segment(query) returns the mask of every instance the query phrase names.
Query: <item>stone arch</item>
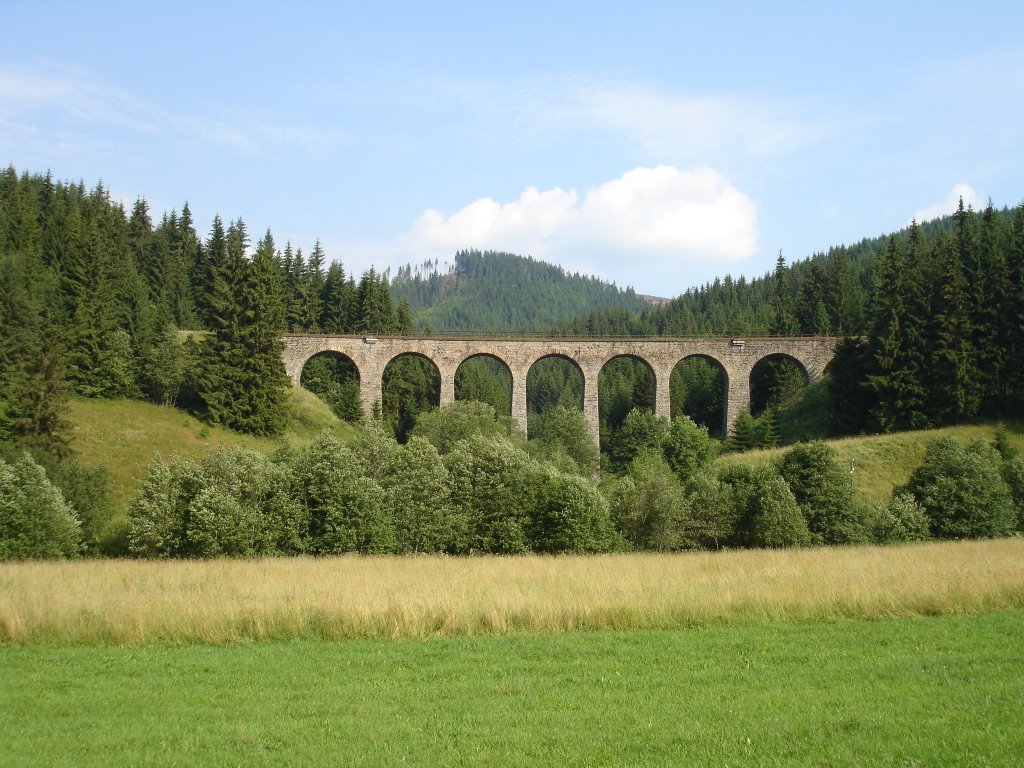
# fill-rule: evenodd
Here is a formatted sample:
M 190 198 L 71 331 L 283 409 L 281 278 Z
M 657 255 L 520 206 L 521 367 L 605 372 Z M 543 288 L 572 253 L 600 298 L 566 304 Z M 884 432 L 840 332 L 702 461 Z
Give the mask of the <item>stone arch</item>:
M 360 370 L 354 360 L 343 352 L 327 349 L 312 355 L 303 361 L 298 377 L 300 386 L 312 392 L 325 402 L 338 417 L 351 422 L 358 422 L 364 414 L 360 396 L 361 378 Z
M 614 355 L 604 362 L 598 374 L 598 404 L 602 440 L 608 440 L 607 430 L 617 428 L 630 410 L 637 407 L 655 412 L 656 408 L 657 373 L 649 361 L 640 355 L 628 353 Z
M 398 439 L 404 442 L 413 424 L 416 412 L 439 406 L 441 395 L 441 370 L 437 363 L 428 355 L 415 351 L 401 351 L 392 356 L 384 366 L 381 373 L 381 412 L 385 419 L 393 428 Z
M 479 400 L 493 406 L 497 414 L 509 416 L 512 414 L 513 391 L 513 373 L 508 363 L 496 354 L 485 352 L 478 352 L 468 356 L 459 363 L 453 375 L 453 399 L 462 399 Z M 500 379 L 500 393 L 495 391 L 492 383 L 495 378 Z
M 670 376 L 670 388 L 671 398 L 670 413 L 672 417 L 685 414 L 698 424 L 706 427 L 713 436 L 724 437 L 728 430 L 727 420 L 730 376 L 725 366 L 717 357 L 704 353 L 693 353 L 682 358 L 673 366 Z
M 550 353 L 537 358 L 531 362 L 526 372 L 525 383 L 527 432 L 532 419 L 557 405 L 577 408 L 586 411 L 586 392 L 588 384 L 585 372 L 579 362 L 568 355 L 557 353 Z M 553 365 L 557 361 L 565 365 Z
M 768 407 L 790 400 L 811 383 L 812 378 L 804 362 L 794 355 L 784 352 L 775 352 L 760 357 L 751 368 L 749 376 L 750 396 L 750 410 L 753 415 L 757 415 Z

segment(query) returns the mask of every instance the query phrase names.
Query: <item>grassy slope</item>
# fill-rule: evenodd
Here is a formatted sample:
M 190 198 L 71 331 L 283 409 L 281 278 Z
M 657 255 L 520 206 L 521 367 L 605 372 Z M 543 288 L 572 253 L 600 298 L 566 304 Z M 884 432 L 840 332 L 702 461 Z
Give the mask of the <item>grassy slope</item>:
M 336 418 L 322 401 L 304 389 L 292 389 L 292 417 L 288 431 L 278 440 L 256 438 L 205 425 L 182 411 L 131 400 L 116 401 L 76 399 L 71 402 L 70 419 L 74 426 L 74 448 L 85 462 L 105 467 L 112 474 L 117 501 L 121 504 L 133 495 L 143 480 L 154 450 L 165 456 L 197 457 L 207 449 L 222 446 L 242 446 L 270 453 L 282 444 L 303 445 L 322 429 L 330 427 L 347 433 L 351 428 Z M 894 486 L 904 483 L 922 459 L 928 441 L 940 435 L 949 434 L 965 439 L 980 438 L 991 441 L 995 433 L 994 425 L 971 425 L 934 430 L 849 438 L 829 441 L 838 451 L 840 460 L 846 465 L 852 457 L 856 465 L 855 482 L 858 492 L 868 500 L 888 499 Z M 718 459 L 722 463 L 769 460 L 783 453 L 785 448 L 726 455 Z M 1024 451 L 1024 427 L 1009 427 L 1012 440 Z
M 857 491 L 864 498 L 871 501 L 888 499 L 895 486 L 904 484 L 923 459 L 927 443 L 940 436 L 949 435 L 965 440 L 980 438 L 988 442 L 993 440 L 997 428 L 993 425 L 969 425 L 929 430 L 846 438 L 828 441 L 837 451 L 839 460 L 847 466 L 853 458 L 855 470 L 854 478 Z M 788 448 L 779 448 L 722 455 L 717 461 L 724 463 L 755 461 L 768 461 L 782 455 Z M 1011 440 L 1019 449 L 1024 450 L 1024 428 L 1007 425 Z
M 282 444 L 303 445 L 323 428 L 347 429 L 316 396 L 303 389 L 293 389 L 291 393 L 291 417 L 288 430 L 281 438 L 274 440 L 243 435 L 226 429 L 207 426 L 183 411 L 134 400 L 101 400 L 77 398 L 70 402 L 69 419 L 73 425 L 73 448 L 84 462 L 104 467 L 112 475 L 115 497 L 118 503 L 126 502 L 142 484 L 154 451 L 166 456 L 197 457 L 209 449 L 224 446 L 239 446 L 270 453 Z
M 297 642 L 218 647 L 70 648 L 0 646 L 0 755 L 11 765 L 503 765 L 902 766 L 1019 765 L 1024 746 L 1024 612 L 898 620 L 692 628 L 674 631 L 615 632 L 409 641 Z

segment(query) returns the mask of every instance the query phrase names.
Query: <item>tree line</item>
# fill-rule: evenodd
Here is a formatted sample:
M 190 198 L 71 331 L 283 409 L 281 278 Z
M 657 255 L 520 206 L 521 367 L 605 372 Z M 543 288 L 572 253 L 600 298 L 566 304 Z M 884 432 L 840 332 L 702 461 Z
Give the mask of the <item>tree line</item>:
M 285 449 L 271 456 L 244 449 L 217 450 L 197 460 L 154 458 L 144 485 L 131 502 L 119 532 L 97 550 L 86 545 L 98 539 L 88 517 L 81 515 L 28 454 L 12 462 L 0 461 L 0 559 L 78 556 L 88 552 L 156 558 L 358 553 L 375 554 L 449 553 L 456 554 L 582 553 L 616 551 L 681 551 L 730 547 L 789 547 L 1005 536 L 1024 529 L 1024 456 L 1015 454 L 1004 438 L 993 445 L 942 438 L 930 442 L 922 463 L 886 503 L 870 504 L 856 499 L 851 475 L 839 464 L 835 450 L 821 442 L 799 444 L 772 462 L 712 465 L 719 444 L 686 416 L 670 420 L 634 409 L 627 417 L 611 451 L 615 471 L 599 487 L 589 479 L 597 455 L 579 411 L 560 407 L 548 414 L 537 438 L 528 441 L 484 403 L 462 402 L 423 414 L 404 445 L 378 424 L 368 424 L 348 443 L 326 430 L 303 449 Z
M 947 226 L 929 237 L 914 223 L 903 237 L 890 236 L 884 254 L 878 257 L 876 287 L 870 307 L 871 324 L 863 338 L 848 338 L 838 346 L 830 381 L 835 429 L 843 432 L 914 429 L 957 423 L 979 417 L 997 418 L 1020 417 L 1024 408 L 1024 206 L 1000 214 L 990 205 L 978 215 L 961 204 Z
M 452 333 L 479 332 L 503 333 L 516 332 L 545 332 L 553 324 L 571 319 L 591 310 L 611 311 L 618 308 L 639 313 L 647 304 L 630 288 L 623 289 L 594 277 L 567 272 L 560 266 L 505 252 L 469 249 L 456 252 L 453 264 L 441 271 L 437 261 L 429 261 L 415 268 L 408 264 L 399 268 L 389 284 L 396 302 L 408 302 L 417 332 Z

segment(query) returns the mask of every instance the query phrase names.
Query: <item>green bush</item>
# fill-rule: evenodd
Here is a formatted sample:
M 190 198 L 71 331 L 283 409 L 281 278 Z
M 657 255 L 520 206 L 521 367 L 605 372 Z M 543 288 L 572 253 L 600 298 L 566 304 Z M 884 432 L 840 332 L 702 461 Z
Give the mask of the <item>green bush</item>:
M 534 459 L 503 437 L 475 435 L 458 442 L 444 458 L 451 479 L 450 496 L 455 513 L 466 520 L 466 545 L 469 552 L 504 554 L 526 553 L 530 548 L 528 530 L 531 515 L 536 506 L 538 489 L 533 481 L 536 470 Z
M 928 517 L 912 495 L 904 491 L 895 493 L 888 504 L 875 507 L 871 522 L 871 537 L 874 542 L 880 544 L 890 544 L 911 541 L 922 541 L 930 538 Z
M 456 401 L 444 407 L 425 411 L 417 415 L 415 424 L 410 433 L 426 440 L 434 445 L 442 455 L 451 451 L 458 442 L 474 436 L 495 436 L 509 438 L 520 435 L 510 417 L 496 415 L 493 407 L 485 403 L 474 401 Z
M 838 544 L 865 543 L 870 540 L 867 522 L 855 503 L 854 487 L 849 473 L 839 464 L 835 449 L 822 442 L 811 442 L 798 445 L 787 451 L 778 461 L 779 472 L 791 490 L 807 523 L 813 544 Z
M 613 482 L 610 494 L 614 520 L 623 537 L 635 549 L 666 551 L 696 548 L 688 501 L 684 495 L 682 484 L 662 457 L 652 453 L 643 453 L 630 462 L 625 477 Z
M 580 553 L 603 552 L 616 548 L 617 540 L 611 521 L 609 506 L 603 495 L 585 478 L 537 465 L 533 479 L 539 485 L 536 504 L 529 523 L 531 547 L 535 552 L 556 553 Z
M 252 556 L 278 554 L 295 554 L 304 551 L 304 536 L 308 522 L 303 509 L 293 498 L 291 474 L 288 467 L 274 462 L 258 452 L 235 448 L 212 451 L 199 462 L 176 459 L 169 463 L 155 456 L 143 488 L 129 506 L 127 539 L 129 553 L 145 557 L 175 557 Z
M 923 462 L 913 473 L 905 488 L 923 509 L 929 520 L 930 530 L 935 537 L 946 539 L 971 538 L 989 538 L 1008 535 L 1015 529 L 1017 521 L 1010 489 L 1002 475 L 1002 461 L 996 449 L 979 440 L 966 445 L 953 437 L 941 437 L 928 444 Z
M 81 553 L 82 543 L 80 523 L 71 507 L 67 504 L 59 490 L 49 481 L 43 468 L 27 454 L 19 460 L 9 463 L 0 459 L 0 560 L 73 557 Z
M 742 546 L 779 548 L 783 547 L 804 546 L 810 543 L 810 534 L 805 520 L 789 487 L 773 465 L 750 465 L 738 464 L 726 468 L 719 478 L 729 488 L 730 500 L 737 523 L 734 543 Z
M 1017 526 L 1018 530 L 1024 531 L 1024 454 L 1018 453 L 1004 463 L 1003 476 L 1010 490 L 1017 512 Z
M 377 482 L 361 474 L 360 459 L 330 431 L 324 431 L 305 449 L 296 454 L 292 466 L 296 499 L 308 520 L 307 543 L 309 550 L 320 555 L 354 551 L 379 553 L 394 551 L 396 546 L 394 527 L 389 511 L 389 495 Z
M 712 462 L 718 451 L 718 442 L 710 437 L 707 428 L 698 425 L 686 415 L 681 415 L 672 420 L 668 433 L 663 443 L 663 453 L 668 464 L 678 477 L 683 481 L 705 470 Z
M 572 470 L 585 476 L 590 476 L 599 467 L 599 452 L 582 411 L 576 408 L 571 408 L 561 405 L 557 405 L 548 412 L 540 416 L 535 436 L 530 441 L 531 451 L 539 458 L 548 462 L 551 455 L 564 455 L 572 461 Z
M 624 471 L 630 462 L 642 453 L 661 454 L 670 428 L 669 422 L 666 418 L 641 409 L 633 409 L 626 416 L 619 430 L 612 435 L 609 448 L 609 458 L 612 469 L 617 472 Z

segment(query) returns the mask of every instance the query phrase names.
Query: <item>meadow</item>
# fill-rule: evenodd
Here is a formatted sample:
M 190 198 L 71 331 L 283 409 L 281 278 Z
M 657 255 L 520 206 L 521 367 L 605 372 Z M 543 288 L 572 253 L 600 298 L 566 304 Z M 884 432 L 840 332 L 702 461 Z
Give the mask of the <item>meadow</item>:
M 656 766 L 1019 766 L 1024 741 L 1024 611 L 904 619 L 818 623 L 764 623 L 679 629 L 443 638 L 426 640 L 300 641 L 213 646 L 67 647 L 0 645 L 0 755 L 5 766 L 191 765 Z
M 7 765 L 627 765 L 1013 766 L 1024 752 L 1024 539 L 855 548 L 583 557 L 448 558 L 278 558 L 261 560 L 24 562 L 0 564 L 0 763 Z
M 272 558 L 251 560 L 167 561 L 94 560 L 0 563 L 0 642 L 53 645 L 223 643 L 300 639 L 425 638 L 458 635 L 656 629 L 722 624 L 892 618 L 1024 609 L 1024 537 L 992 541 L 938 542 L 898 546 L 709 552 L 671 555 L 645 553 L 600 556 L 448 557 L 390 557 Z

